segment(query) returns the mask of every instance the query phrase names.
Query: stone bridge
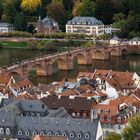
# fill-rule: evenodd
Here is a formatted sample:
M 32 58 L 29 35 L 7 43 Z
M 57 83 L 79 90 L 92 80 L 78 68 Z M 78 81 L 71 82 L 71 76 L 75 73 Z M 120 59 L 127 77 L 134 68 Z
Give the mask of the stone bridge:
M 12 66 L 1 69 L 1 72 L 14 73 L 16 73 L 24 77 L 28 76 L 29 71 L 32 70 L 36 70 L 38 76 L 50 76 L 53 74 L 53 70 L 52 70 L 54 62 L 55 63 L 57 63 L 58 69 L 61 70 L 73 70 L 73 60 L 76 59 L 77 59 L 77 63 L 81 65 L 88 65 L 92 64 L 92 60 L 107 60 L 111 57 L 109 56 L 122 56 L 122 55 L 127 53 L 127 46 L 113 46 L 113 47 L 87 48 L 79 49 L 68 52 L 64 52 L 59 54 L 48 55 L 37 58 L 34 58 L 30 60 L 22 61 L 21 63 L 12 65 Z

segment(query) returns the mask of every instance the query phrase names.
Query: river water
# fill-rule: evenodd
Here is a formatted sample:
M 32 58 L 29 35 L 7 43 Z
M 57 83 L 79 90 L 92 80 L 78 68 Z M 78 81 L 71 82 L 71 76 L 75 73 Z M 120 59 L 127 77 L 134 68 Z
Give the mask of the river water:
M 74 78 L 77 76 L 80 71 L 87 72 L 91 72 L 95 69 L 109 69 L 117 71 L 126 71 L 137 72 L 140 76 L 140 55 L 126 55 L 128 56 L 118 57 L 112 57 L 108 60 L 104 61 L 94 60 L 93 61 L 92 65 L 86 66 L 81 65 L 77 65 L 76 60 L 74 62 L 74 70 L 70 71 L 59 71 L 55 65 L 53 68 L 54 73 L 52 76 L 48 77 L 35 77 L 31 79 L 32 82 L 36 84 L 37 83 L 48 83 L 54 81 L 59 81 L 66 77 L 69 78 Z M 19 61 L 32 58 L 38 56 L 48 54 L 53 52 L 39 51 L 30 50 L 6 49 L 0 49 L 0 66 L 6 65 Z

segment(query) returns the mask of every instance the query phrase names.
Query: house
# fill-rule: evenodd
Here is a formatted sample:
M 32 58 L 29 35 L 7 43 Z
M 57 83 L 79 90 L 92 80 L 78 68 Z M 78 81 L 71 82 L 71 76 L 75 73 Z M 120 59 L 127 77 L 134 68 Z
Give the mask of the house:
M 114 36 L 111 40 L 110 38 L 110 44 L 112 45 L 116 45 L 120 44 L 120 39 L 118 37 Z
M 110 35 L 114 33 L 119 32 L 121 30 L 118 28 L 113 28 L 112 25 L 104 25 L 104 33 L 106 34 L 110 34 Z
M 7 99 L 9 98 L 5 99 L 2 99 L 0 107 L 1 107 L 0 110 L 0 111 L 11 112 L 14 114 L 12 115 L 19 116 L 32 116 L 36 117 L 34 116 L 40 117 L 42 116 L 43 117 L 47 115 L 48 113 L 48 107 L 39 100 L 26 100 L 28 99 L 21 100 Z
M 33 87 L 33 85 L 31 81 L 25 78 L 26 79 L 22 79 L 14 83 L 9 85 L 9 89 L 12 95 L 12 97 L 17 97 L 18 96 L 24 91 L 32 87 Z
M 68 21 L 66 25 L 66 33 L 71 33 L 84 34 L 98 36 L 104 34 L 104 25 L 102 21 L 97 19 L 94 17 L 74 17 L 73 19 Z
M 14 30 L 14 28 L 12 24 L 3 22 L 0 22 L 0 33 L 9 32 L 15 31 Z
M 121 133 L 127 123 L 129 119 L 130 118 L 134 115 L 136 114 L 136 107 L 128 103 L 122 102 L 121 100 L 117 99 L 107 99 L 107 100 L 103 102 L 98 104 L 97 107 L 98 112 L 98 116 L 100 120 L 103 131 L 103 136 L 105 137 L 111 132 Z
M 129 44 L 132 45 L 140 45 L 140 38 L 139 37 L 135 37 L 129 41 Z
M 41 33 L 45 33 L 45 34 L 57 32 L 59 31 L 59 26 L 57 22 L 53 19 L 49 17 L 45 17 L 42 21 L 39 17 L 39 19 L 36 30 L 37 30 L 37 32 Z
M 66 137 L 70 140 L 78 140 L 76 139 L 83 140 L 87 139 L 90 140 L 103 140 L 102 131 L 100 123 L 98 119 L 97 118 L 89 119 L 81 119 L 65 117 L 63 118 L 57 116 L 55 117 L 46 117 L 48 116 L 43 117 L 23 116 L 17 115 L 19 116 L 15 116 L 14 117 L 13 112 L 0 111 L 0 137 L 3 140 L 5 139 L 3 138 L 10 139 L 30 139 L 37 135 L 51 137 Z
M 55 110 L 61 107 L 65 107 L 63 108 L 74 118 L 91 118 L 94 111 L 97 111 L 95 110 L 94 109 L 97 104 L 96 100 L 93 98 L 86 98 L 80 97 L 68 96 L 70 97 L 66 96 L 57 96 L 51 95 L 53 96 L 48 96 L 40 99 L 43 103 L 51 109 L 55 109 Z

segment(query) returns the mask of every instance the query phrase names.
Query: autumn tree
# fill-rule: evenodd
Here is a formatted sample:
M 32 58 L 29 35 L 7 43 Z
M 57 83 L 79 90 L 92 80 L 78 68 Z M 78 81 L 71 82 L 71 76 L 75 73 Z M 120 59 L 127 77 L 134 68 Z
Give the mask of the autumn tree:
M 25 11 L 33 12 L 34 11 L 41 5 L 41 0 L 22 0 L 21 4 L 21 8 Z

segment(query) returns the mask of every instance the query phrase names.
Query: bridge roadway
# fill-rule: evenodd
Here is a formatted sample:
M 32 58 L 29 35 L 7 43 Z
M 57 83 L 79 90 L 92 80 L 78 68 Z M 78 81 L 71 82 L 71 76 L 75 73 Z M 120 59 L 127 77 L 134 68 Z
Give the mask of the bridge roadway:
M 69 52 L 66 52 L 51 54 L 40 57 L 33 58 L 30 60 L 25 60 L 18 63 L 14 64 L 10 66 L 5 66 L 2 68 L 1 69 L 1 73 L 17 73 L 24 77 L 28 76 L 29 71 L 33 69 L 36 70 L 37 74 L 37 75 L 44 76 L 51 76 L 53 73 L 52 68 L 54 63 L 56 62 L 59 70 L 72 70 L 73 68 L 73 61 L 76 57 L 77 60 L 77 63 L 83 65 L 87 65 L 92 64 L 92 59 L 95 60 L 108 60 L 110 56 L 121 56 L 126 53 L 127 53 L 127 46 L 121 45 L 117 46 L 107 47 L 96 47 L 86 48 L 82 48 L 74 50 Z

